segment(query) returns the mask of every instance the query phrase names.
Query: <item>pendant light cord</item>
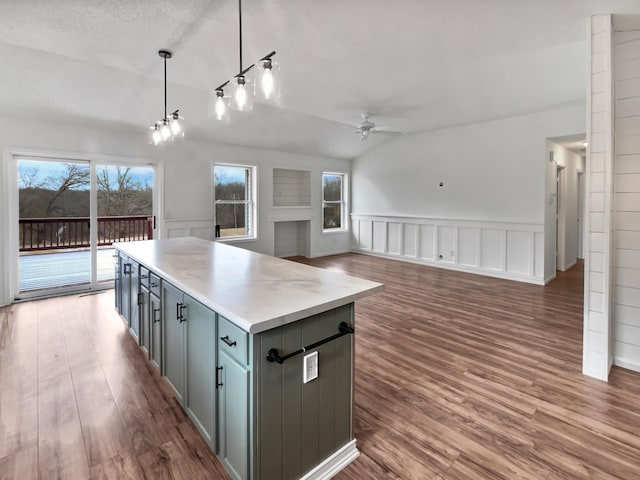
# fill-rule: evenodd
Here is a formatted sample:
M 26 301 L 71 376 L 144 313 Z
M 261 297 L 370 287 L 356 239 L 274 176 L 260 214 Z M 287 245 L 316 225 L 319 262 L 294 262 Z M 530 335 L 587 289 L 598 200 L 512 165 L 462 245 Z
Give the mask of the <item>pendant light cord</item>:
M 167 77 L 166 56 L 164 56 L 164 118 L 164 122 L 166 122 L 167 116 Z
M 242 75 L 243 69 L 242 47 L 242 17 L 241 0 L 238 0 L 239 8 L 239 50 L 240 70 L 239 68 L 240 75 Z

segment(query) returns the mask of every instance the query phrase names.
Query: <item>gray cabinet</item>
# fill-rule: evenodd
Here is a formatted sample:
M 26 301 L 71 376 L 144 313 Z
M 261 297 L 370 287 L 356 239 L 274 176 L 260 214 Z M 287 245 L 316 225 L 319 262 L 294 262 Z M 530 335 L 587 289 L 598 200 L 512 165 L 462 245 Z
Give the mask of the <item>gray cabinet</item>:
M 139 264 L 125 255 L 119 253 L 117 261 L 116 276 L 116 303 L 119 304 L 119 312 L 127 322 L 130 332 L 138 342 L 139 338 L 140 324 L 139 325 L 141 300 L 139 294 Z
M 183 302 L 184 295 L 181 291 L 168 283 L 164 282 L 162 289 L 162 299 L 163 321 L 162 337 L 163 349 L 163 373 L 166 379 L 175 391 L 179 402 L 184 406 L 185 384 L 185 340 L 184 315 L 186 307 Z
M 216 320 L 214 312 L 185 294 L 184 301 L 186 308 L 186 349 L 185 353 L 186 363 L 186 396 L 185 409 L 194 422 L 196 426 L 212 449 L 217 450 L 216 440 L 215 379 L 216 358 L 215 341 Z
M 216 320 L 214 312 L 175 287 L 165 282 L 162 287 L 163 319 L 163 371 L 165 377 L 176 392 L 177 398 L 212 449 L 216 452 L 216 404 L 215 387 L 216 357 L 215 342 Z
M 231 476 L 237 479 L 248 479 L 249 455 L 249 394 L 250 372 L 249 368 L 239 363 L 222 350 L 219 354 L 218 368 L 219 434 L 219 456 Z
M 162 373 L 162 307 L 160 298 L 152 293 L 151 293 L 149 298 L 150 348 L 150 353 L 149 355 L 151 364 Z
M 139 315 L 140 333 L 139 337 L 141 346 L 148 358 L 150 354 L 150 323 L 151 319 L 150 310 L 150 293 L 148 287 L 143 284 L 140 287 L 139 297 L 141 302 L 139 309 Z

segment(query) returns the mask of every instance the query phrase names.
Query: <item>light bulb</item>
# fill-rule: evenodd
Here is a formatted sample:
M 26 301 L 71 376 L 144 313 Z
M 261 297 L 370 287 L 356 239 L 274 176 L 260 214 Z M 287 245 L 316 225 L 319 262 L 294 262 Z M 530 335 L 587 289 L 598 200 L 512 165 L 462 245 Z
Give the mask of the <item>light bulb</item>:
M 160 130 L 162 140 L 166 140 L 170 138 L 171 136 L 171 131 L 167 122 L 166 119 L 165 119 Z
M 242 110 L 246 107 L 247 101 L 247 94 L 243 78 L 241 84 L 241 77 L 238 78 L 238 83 L 235 94 L 235 99 L 238 110 Z
M 268 67 L 265 61 L 265 65 L 262 77 L 262 88 L 265 99 L 269 99 L 273 92 L 274 88 L 274 81 L 272 73 L 271 65 L 270 61 Z
M 152 139 L 154 143 L 154 145 L 158 145 L 162 140 L 162 137 L 160 132 L 157 127 L 153 130 Z
M 174 136 L 179 135 L 182 130 L 181 124 L 180 123 L 179 118 L 174 117 L 171 122 L 170 124 L 171 128 L 171 132 Z
M 223 97 L 223 93 L 224 92 L 221 91 L 217 92 L 217 98 L 215 104 L 215 112 L 217 120 L 221 120 L 226 112 L 226 108 Z

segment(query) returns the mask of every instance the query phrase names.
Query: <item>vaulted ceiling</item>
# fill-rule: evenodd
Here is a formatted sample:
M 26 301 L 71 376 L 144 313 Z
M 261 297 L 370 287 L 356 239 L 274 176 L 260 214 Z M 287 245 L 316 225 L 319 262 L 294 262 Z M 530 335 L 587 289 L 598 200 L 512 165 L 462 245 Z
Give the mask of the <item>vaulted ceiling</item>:
M 238 0 L 20 0 L 0 0 L 0 56 L 1 62 L 0 114 L 122 129 L 138 133 L 144 142 L 148 126 L 162 117 L 163 69 L 158 49 L 171 49 L 175 56 L 168 61 L 168 106 L 184 115 L 190 138 L 344 158 L 355 157 L 391 139 L 382 135 L 363 142 L 344 124 L 357 124 L 363 111 L 373 112 L 372 119 L 406 134 L 542 110 L 584 101 L 586 85 L 586 21 L 592 13 L 640 14 L 640 3 L 636 0 L 251 0 L 243 1 L 243 32 L 245 65 L 275 49 L 282 68 L 283 94 L 278 107 L 256 104 L 252 113 L 235 115 L 228 126 L 207 116 L 208 92 L 238 72 Z

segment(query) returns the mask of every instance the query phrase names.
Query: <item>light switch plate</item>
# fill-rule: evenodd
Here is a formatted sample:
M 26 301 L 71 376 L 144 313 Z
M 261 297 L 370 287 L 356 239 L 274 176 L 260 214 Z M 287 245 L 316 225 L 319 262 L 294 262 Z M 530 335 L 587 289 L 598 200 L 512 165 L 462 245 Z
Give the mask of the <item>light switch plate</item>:
M 303 357 L 303 383 L 307 383 L 312 380 L 318 377 L 318 352 L 316 351 Z

